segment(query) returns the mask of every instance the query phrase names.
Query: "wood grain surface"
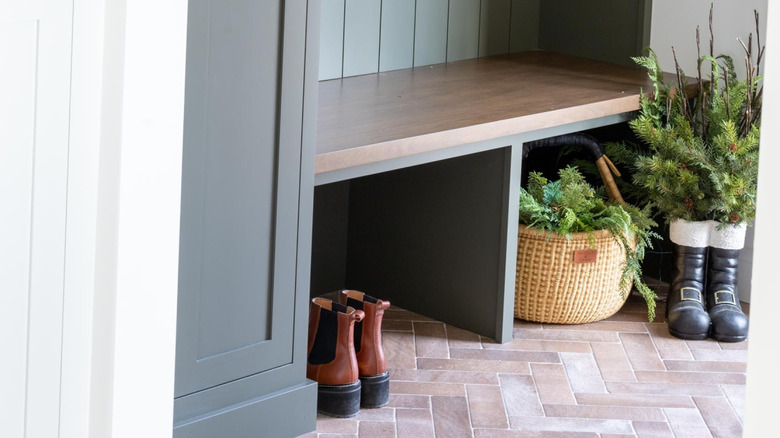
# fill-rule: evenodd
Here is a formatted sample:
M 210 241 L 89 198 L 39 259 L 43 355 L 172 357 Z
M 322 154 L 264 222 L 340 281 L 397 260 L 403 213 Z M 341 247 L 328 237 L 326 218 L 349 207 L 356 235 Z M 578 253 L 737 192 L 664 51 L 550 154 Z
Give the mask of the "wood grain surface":
M 640 89 L 649 90 L 651 85 L 644 70 L 543 51 L 517 53 L 319 82 L 316 174 L 404 156 L 548 128 L 638 110 Z

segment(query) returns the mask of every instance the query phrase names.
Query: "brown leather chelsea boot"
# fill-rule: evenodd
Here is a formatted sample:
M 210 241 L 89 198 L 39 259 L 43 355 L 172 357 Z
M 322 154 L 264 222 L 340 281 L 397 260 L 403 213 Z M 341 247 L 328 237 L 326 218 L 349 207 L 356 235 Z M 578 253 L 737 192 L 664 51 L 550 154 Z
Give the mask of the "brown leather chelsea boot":
M 375 298 L 357 290 L 342 290 L 339 294 L 339 300 L 341 304 L 361 310 L 365 313 L 365 319 L 355 324 L 354 346 L 356 353 L 361 383 L 361 407 L 368 408 L 378 408 L 386 405 L 389 400 L 389 375 L 382 345 L 381 328 L 384 311 L 390 306 L 390 302 Z
M 360 407 L 361 384 L 354 344 L 354 325 L 364 319 L 364 312 L 324 298 L 312 298 L 310 307 L 307 364 L 307 378 L 318 382 L 318 397 L 317 406 L 318 412 L 330 416 L 344 418 L 356 415 Z

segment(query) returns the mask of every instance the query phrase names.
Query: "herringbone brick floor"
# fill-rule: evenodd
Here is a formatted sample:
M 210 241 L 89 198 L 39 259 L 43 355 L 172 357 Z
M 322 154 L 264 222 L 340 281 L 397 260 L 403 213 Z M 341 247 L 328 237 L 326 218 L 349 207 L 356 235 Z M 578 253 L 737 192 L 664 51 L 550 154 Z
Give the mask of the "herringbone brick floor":
M 669 336 L 660 302 L 656 322 L 648 324 L 643 301 L 632 295 L 622 310 L 607 320 L 581 325 L 552 325 L 515 320 L 513 341 L 503 345 L 461 329 L 397 308 L 388 309 L 383 324 L 383 343 L 391 375 L 391 396 L 389 405 L 379 409 L 363 409 L 355 418 L 341 419 L 318 416 L 317 431 L 303 436 L 307 438 L 358 437 L 362 438 L 557 437 L 740 437 L 742 433 L 747 353 L 747 342 L 728 344 L 711 340 L 685 341 Z

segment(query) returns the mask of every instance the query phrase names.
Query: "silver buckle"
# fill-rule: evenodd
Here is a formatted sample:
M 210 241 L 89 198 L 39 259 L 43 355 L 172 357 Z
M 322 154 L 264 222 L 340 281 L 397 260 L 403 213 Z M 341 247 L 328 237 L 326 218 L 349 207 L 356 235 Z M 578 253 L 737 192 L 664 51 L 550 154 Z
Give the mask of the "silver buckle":
M 715 305 L 724 304 L 729 304 L 736 305 L 736 298 L 734 293 L 730 291 L 726 290 L 719 290 L 714 292 L 714 297 Z M 718 297 L 722 294 L 729 295 L 729 300 L 723 300 Z
M 702 298 L 701 291 L 695 288 L 691 287 L 682 287 L 680 290 L 680 301 L 696 301 L 700 303 L 702 303 Z M 697 298 L 687 297 L 685 295 L 685 291 L 687 290 L 694 291 L 696 294 Z

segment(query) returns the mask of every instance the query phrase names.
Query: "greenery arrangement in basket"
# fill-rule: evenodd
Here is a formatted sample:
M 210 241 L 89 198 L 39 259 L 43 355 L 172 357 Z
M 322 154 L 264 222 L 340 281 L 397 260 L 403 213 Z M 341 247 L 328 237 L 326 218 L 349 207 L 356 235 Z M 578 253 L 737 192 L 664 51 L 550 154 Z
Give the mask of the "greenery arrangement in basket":
M 625 251 L 626 257 L 619 287 L 621 291 L 626 291 L 630 281 L 641 294 L 647 303 L 649 321 L 654 320 L 656 295 L 641 279 L 642 272 L 641 264 L 647 248 L 652 248 L 651 239 L 661 237 L 650 229 L 657 225 L 650 217 L 648 209 L 640 209 L 631 205 L 622 205 L 606 200 L 604 195 L 590 186 L 576 167 L 569 166 L 559 171 L 559 181 L 550 181 L 538 172 L 529 172 L 528 189 L 520 188 L 519 222 L 533 228 L 568 237 L 575 233 L 584 232 L 590 234 L 598 230 L 607 230 Z

